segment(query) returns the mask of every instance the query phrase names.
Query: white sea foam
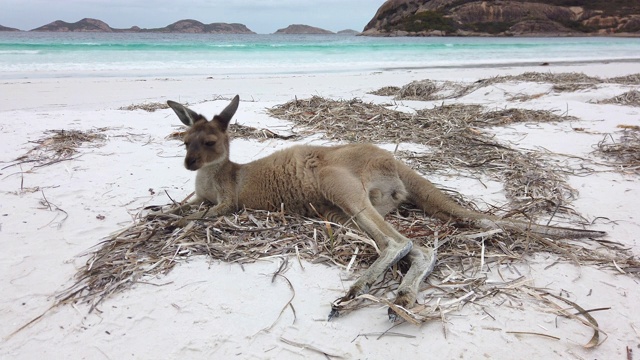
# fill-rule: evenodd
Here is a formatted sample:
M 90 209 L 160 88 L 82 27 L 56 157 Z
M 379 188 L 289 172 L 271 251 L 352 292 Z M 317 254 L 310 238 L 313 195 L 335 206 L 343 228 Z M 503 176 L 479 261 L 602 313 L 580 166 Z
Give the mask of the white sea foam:
M 27 54 L 31 55 L 34 54 L 38 54 L 42 52 L 38 50 L 0 50 L 0 56 L 7 55 L 23 55 Z

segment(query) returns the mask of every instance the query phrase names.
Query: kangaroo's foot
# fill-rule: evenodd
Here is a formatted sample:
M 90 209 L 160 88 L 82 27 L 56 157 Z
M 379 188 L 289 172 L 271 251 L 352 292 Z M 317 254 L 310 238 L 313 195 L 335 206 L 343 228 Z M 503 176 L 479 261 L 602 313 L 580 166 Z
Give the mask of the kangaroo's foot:
M 394 242 L 389 244 L 389 246 L 382 252 L 380 256 L 349 289 L 345 296 L 335 302 L 329 315 L 329 321 L 334 317 L 339 316 L 340 304 L 354 299 L 358 296 L 367 293 L 375 282 L 386 270 L 408 254 L 413 249 L 413 243 L 408 240 L 405 244 L 401 244 Z
M 407 260 L 410 264 L 410 267 L 403 279 L 398 289 L 396 298 L 394 304 L 404 308 L 410 308 L 415 304 L 420 285 L 428 275 L 432 272 L 436 262 L 436 249 L 427 249 L 419 247 L 414 247 L 407 256 Z M 388 312 L 389 320 L 393 322 L 399 320 L 398 314 L 389 307 Z

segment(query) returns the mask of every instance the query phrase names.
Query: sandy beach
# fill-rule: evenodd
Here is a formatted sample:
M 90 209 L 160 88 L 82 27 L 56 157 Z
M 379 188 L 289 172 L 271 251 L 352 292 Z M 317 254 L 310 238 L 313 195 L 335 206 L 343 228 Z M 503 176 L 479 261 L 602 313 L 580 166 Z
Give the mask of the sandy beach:
M 343 295 L 357 275 L 337 266 L 291 261 L 285 278 L 271 281 L 282 260 L 276 257 L 241 266 L 201 256 L 188 257 L 167 274 L 143 279 L 130 289 L 111 295 L 90 313 L 87 303 L 56 305 L 56 295 L 70 287 L 88 257 L 84 254 L 106 237 L 133 223 L 142 208 L 185 198 L 193 190 L 194 174 L 183 167 L 184 146 L 166 137 L 179 128 L 180 122 L 171 110 L 119 110 L 130 105 L 176 100 L 209 117 L 220 111 L 236 93 L 242 99 L 235 120 L 239 124 L 286 134 L 292 130 L 292 123 L 269 116 L 266 109 L 292 100 L 317 96 L 338 100 L 357 98 L 406 112 L 447 104 L 477 104 L 489 109 L 516 108 L 545 110 L 573 116 L 578 120 L 549 123 L 523 123 L 487 129 L 498 140 L 518 148 L 545 151 L 577 167 L 583 161 L 592 171 L 582 176 L 568 176 L 567 181 L 579 194 L 569 205 L 590 224 L 589 228 L 608 232 L 606 240 L 618 243 L 636 257 L 640 256 L 640 189 L 637 170 L 621 172 L 593 153 L 597 144 L 609 134 L 616 140 L 623 126 L 640 127 L 640 107 L 596 103 L 640 87 L 609 82 L 573 91 L 554 91 L 548 82 L 507 82 L 483 86 L 459 98 L 433 101 L 398 100 L 369 93 L 385 86 L 400 86 L 423 79 L 471 84 L 481 79 L 532 72 L 577 73 L 606 78 L 640 73 L 638 61 L 540 66 L 508 66 L 489 68 L 412 69 L 365 73 L 270 76 L 193 76 L 162 78 L 137 77 L 8 79 L 0 81 L 0 130 L 3 151 L 0 160 L 0 275 L 0 359 L 228 359 L 376 359 L 380 358 L 509 359 L 516 357 L 586 359 L 634 359 L 640 356 L 639 270 L 624 271 L 611 264 L 577 266 L 572 260 L 540 252 L 518 263 L 497 265 L 488 272 L 522 280 L 572 301 L 591 313 L 601 331 L 598 347 L 584 348 L 595 331 L 578 320 L 557 316 L 539 303 L 501 296 L 470 303 L 461 302 L 458 310 L 418 326 L 406 323 L 395 326 L 389 322 L 385 305 L 371 305 L 327 322 L 331 302 Z M 48 165 L 19 160 L 53 130 L 97 131 L 101 139 L 83 144 L 71 157 Z M 458 191 L 485 208 L 506 202 L 500 182 L 462 176 L 424 173 L 433 182 Z M 231 144 L 231 160 L 246 163 L 296 143 L 331 144 L 320 135 L 298 139 L 236 140 Z M 419 146 L 406 142 L 397 146 L 398 151 L 425 151 Z M 393 152 L 397 144 L 379 144 Z M 570 313 L 576 310 L 560 302 Z

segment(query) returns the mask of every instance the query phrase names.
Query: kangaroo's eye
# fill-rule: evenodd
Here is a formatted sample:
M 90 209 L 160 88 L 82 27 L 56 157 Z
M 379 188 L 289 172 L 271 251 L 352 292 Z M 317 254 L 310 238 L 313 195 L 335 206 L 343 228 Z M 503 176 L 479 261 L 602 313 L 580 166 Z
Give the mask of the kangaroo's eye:
M 213 147 L 215 145 L 215 141 L 206 141 L 205 144 L 208 147 Z

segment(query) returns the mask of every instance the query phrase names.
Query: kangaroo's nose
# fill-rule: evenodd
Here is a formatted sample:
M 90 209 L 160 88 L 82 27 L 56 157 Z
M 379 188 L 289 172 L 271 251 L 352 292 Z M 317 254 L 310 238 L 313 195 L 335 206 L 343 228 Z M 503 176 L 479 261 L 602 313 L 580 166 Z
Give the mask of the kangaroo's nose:
M 194 157 L 189 157 L 185 159 L 185 167 L 188 169 L 192 169 L 197 161 L 198 160 Z

